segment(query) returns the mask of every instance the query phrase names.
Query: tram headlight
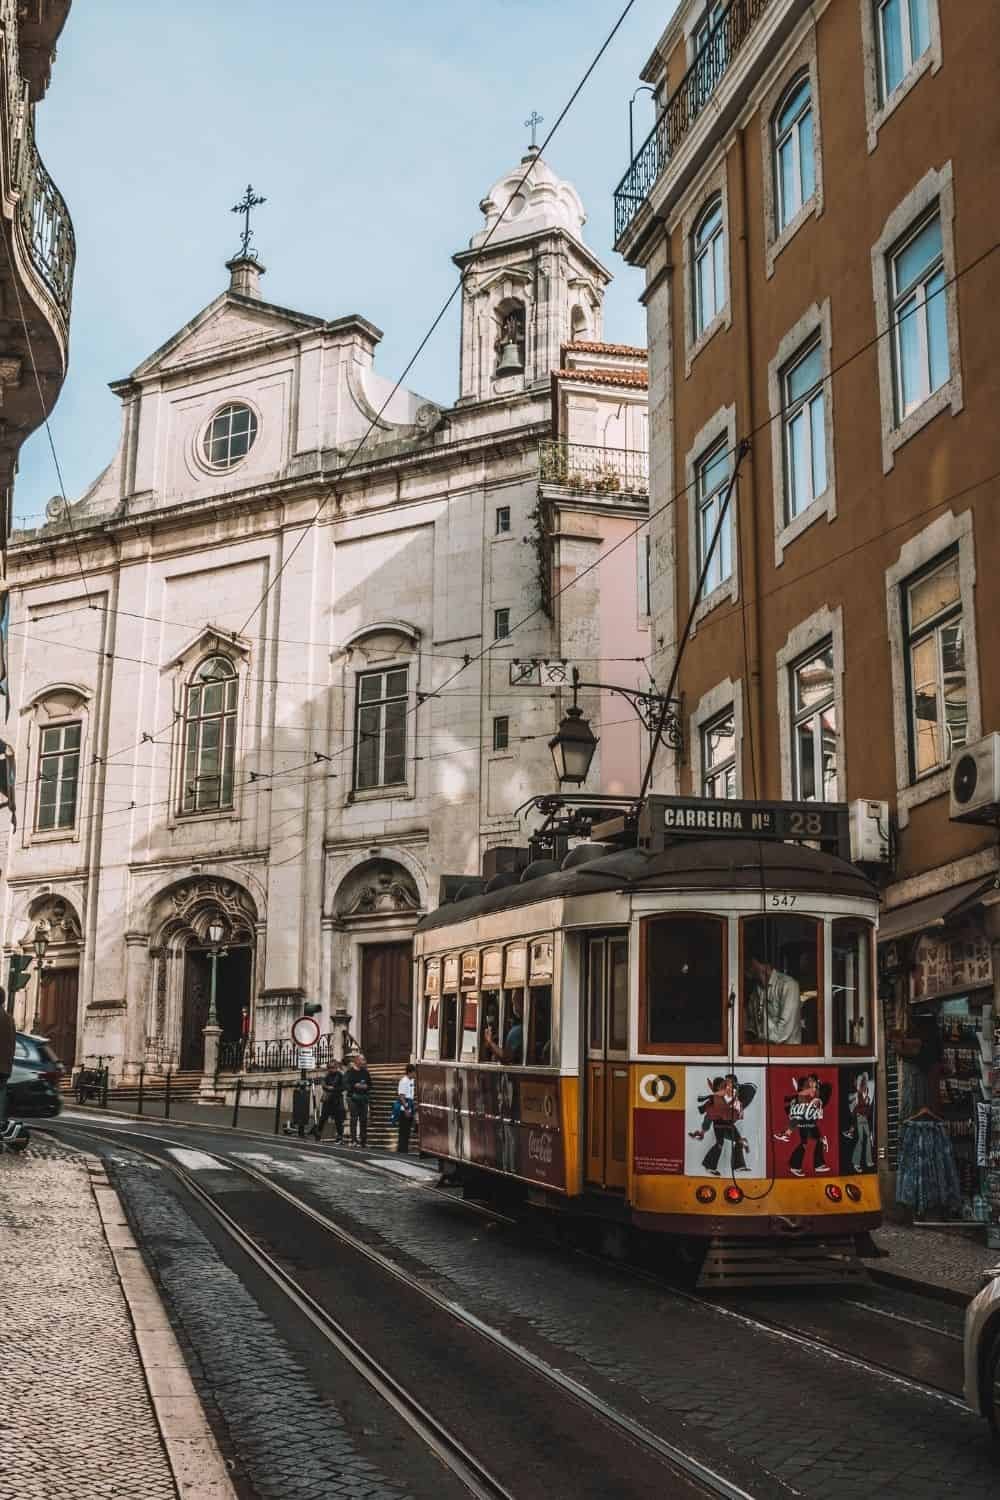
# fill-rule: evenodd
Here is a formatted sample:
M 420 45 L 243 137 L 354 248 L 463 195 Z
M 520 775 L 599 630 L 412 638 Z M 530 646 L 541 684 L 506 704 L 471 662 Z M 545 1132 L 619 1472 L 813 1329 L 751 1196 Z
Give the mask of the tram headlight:
M 855 1183 L 849 1183 L 845 1185 L 845 1190 L 851 1202 L 860 1202 L 862 1198 L 862 1191 Z
M 715 1188 L 707 1184 L 702 1184 L 696 1190 L 696 1198 L 699 1203 L 708 1204 L 713 1203 L 716 1197 L 716 1192 Z
M 831 1202 L 838 1203 L 842 1201 L 843 1193 L 839 1185 L 832 1183 L 826 1185 L 825 1192 L 827 1197 Z
M 723 1195 L 726 1202 L 732 1205 L 737 1205 L 743 1201 L 744 1194 L 741 1188 L 735 1184 L 730 1184 L 724 1191 Z

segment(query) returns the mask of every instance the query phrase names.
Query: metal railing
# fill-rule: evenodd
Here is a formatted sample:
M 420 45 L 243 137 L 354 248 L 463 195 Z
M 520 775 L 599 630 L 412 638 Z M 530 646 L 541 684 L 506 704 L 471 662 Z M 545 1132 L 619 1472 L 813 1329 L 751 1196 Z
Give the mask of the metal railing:
M 303 1050 L 289 1038 L 260 1042 L 232 1041 L 220 1043 L 218 1055 L 218 1072 L 276 1072 L 300 1069 Z M 336 1035 L 331 1033 L 320 1037 L 314 1048 L 309 1049 L 313 1069 L 323 1068 L 336 1058 Z
M 620 239 L 645 201 L 660 174 L 687 135 L 704 106 L 711 97 L 759 18 L 772 0 L 732 0 L 711 31 L 615 190 L 614 197 L 615 240 Z
M 539 475 L 541 483 L 556 485 L 580 493 L 648 495 L 649 477 L 648 452 L 637 449 L 621 449 L 551 440 L 539 443 Z
M 19 211 L 22 231 L 34 267 L 51 292 L 67 325 L 70 317 L 76 248 L 74 231 L 66 203 L 42 161 L 29 129 L 23 142 L 19 180 L 20 192 Z

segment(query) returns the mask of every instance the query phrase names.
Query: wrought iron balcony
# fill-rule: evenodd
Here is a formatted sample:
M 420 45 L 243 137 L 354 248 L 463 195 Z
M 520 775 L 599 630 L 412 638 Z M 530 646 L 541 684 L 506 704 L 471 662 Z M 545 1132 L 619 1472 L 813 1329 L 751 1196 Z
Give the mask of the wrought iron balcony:
M 707 37 L 680 83 L 668 100 L 649 135 L 639 149 L 614 194 L 615 240 L 621 238 L 642 206 L 664 168 L 681 145 L 704 106 L 712 96 L 761 15 L 772 0 L 732 0 Z
M 19 172 L 20 201 L 18 207 L 22 234 L 33 265 L 51 293 L 67 326 L 69 322 L 75 261 L 75 236 L 67 205 L 41 159 L 31 132 L 27 130 L 23 145 Z
M 567 488 L 574 493 L 640 495 L 648 495 L 648 453 L 642 450 L 612 448 L 553 440 L 539 443 L 539 475 L 541 483 Z

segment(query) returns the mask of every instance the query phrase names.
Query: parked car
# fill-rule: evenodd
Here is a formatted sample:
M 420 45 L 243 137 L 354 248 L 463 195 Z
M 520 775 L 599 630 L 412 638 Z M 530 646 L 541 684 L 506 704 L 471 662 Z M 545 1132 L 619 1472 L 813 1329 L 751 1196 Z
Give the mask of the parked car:
M 995 1438 L 1000 1442 L 1000 1264 L 986 1273 L 987 1284 L 968 1306 L 965 1319 L 964 1348 L 965 1396 L 968 1404 L 990 1422 Z
M 58 1115 L 62 1108 L 59 1081 L 63 1070 L 61 1063 L 51 1049 L 46 1038 L 19 1032 L 16 1035 L 13 1066 L 8 1085 L 7 1111 L 10 1118 L 51 1117 Z

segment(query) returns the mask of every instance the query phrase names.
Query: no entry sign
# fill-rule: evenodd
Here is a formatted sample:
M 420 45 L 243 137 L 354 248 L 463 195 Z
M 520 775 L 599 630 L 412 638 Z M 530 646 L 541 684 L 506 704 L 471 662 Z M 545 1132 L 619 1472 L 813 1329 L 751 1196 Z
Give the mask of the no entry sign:
M 320 1034 L 319 1024 L 311 1017 L 303 1016 L 296 1019 L 291 1028 L 291 1036 L 294 1043 L 301 1049 L 312 1049 L 318 1041 Z

